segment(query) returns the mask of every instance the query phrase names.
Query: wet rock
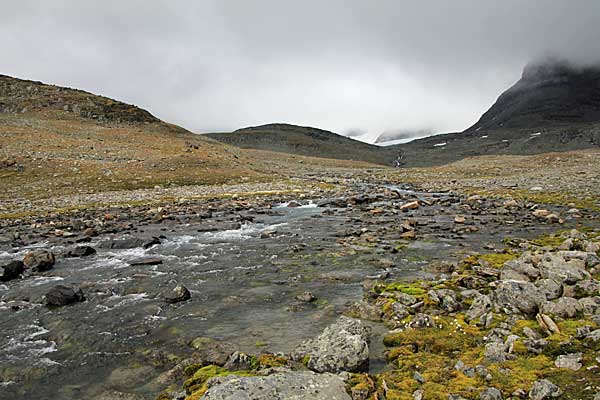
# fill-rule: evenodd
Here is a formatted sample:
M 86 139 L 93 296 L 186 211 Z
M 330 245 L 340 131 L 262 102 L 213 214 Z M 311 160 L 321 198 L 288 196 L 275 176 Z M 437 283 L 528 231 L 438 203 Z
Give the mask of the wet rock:
M 84 295 L 80 288 L 64 286 L 63 285 L 56 286 L 46 293 L 45 297 L 45 301 L 46 305 L 51 306 L 63 306 L 74 303 L 86 301 Z
M 276 400 L 295 399 L 318 400 L 351 400 L 345 389 L 345 383 L 340 377 L 329 373 L 319 374 L 309 371 L 292 371 L 281 373 L 276 373 L 268 376 L 246 377 L 231 376 L 212 378 L 207 383 L 209 388 L 202 398 L 206 400 Z
M 563 318 L 572 318 L 576 316 L 579 311 L 581 311 L 581 306 L 577 299 L 569 297 L 562 297 L 555 302 L 547 302 L 542 305 L 541 310 L 542 312 L 551 316 L 557 316 Z
M 503 400 L 503 397 L 501 391 L 497 389 L 492 387 L 489 387 L 484 389 L 481 393 L 479 397 L 480 400 Z
M 77 258 L 84 257 L 96 254 L 96 250 L 93 248 L 89 246 L 78 246 L 68 251 L 65 255 L 65 257 Z
M 355 302 L 348 306 L 345 312 L 345 315 L 355 318 L 366 320 L 377 321 L 381 321 L 383 314 L 381 308 L 363 301 L 358 301 L 360 302 Z
M 154 237 L 150 239 L 134 238 L 119 239 L 103 241 L 99 245 L 100 248 L 109 249 L 129 249 L 136 248 L 140 247 L 146 249 L 161 243 L 160 239 Z
M 529 393 L 529 398 L 532 400 L 545 400 L 558 397 L 562 395 L 562 390 L 557 386 L 550 381 L 546 379 L 535 381 Z
M 301 294 L 296 296 L 295 298 L 296 300 L 309 303 L 315 301 L 317 298 L 310 292 L 306 291 Z
M 582 366 L 582 353 L 572 353 L 574 354 L 561 355 L 556 358 L 555 363 L 556 368 L 562 368 L 569 369 L 575 371 L 579 370 Z
M 535 315 L 539 308 L 540 304 L 545 298 L 545 294 L 540 291 L 533 283 L 520 281 L 499 281 L 492 297 L 494 304 L 508 314 L 515 314 L 522 313 L 528 315 Z
M 159 265 L 163 263 L 162 259 L 154 257 L 143 257 L 145 258 L 140 258 L 133 260 L 129 262 L 129 265 L 134 266 L 155 265 Z
M 250 370 L 254 368 L 254 365 L 252 357 L 245 353 L 237 351 L 230 355 L 227 361 L 223 367 L 231 371 Z
M 191 298 L 191 294 L 187 288 L 182 285 L 178 285 L 173 289 L 164 294 L 164 300 L 168 303 L 172 304 L 189 300 Z
M 236 351 L 236 347 L 232 344 L 227 342 L 221 341 L 207 337 L 198 337 L 191 341 L 189 345 L 196 350 L 193 357 L 194 363 L 204 366 L 214 364 L 214 365 L 223 366 L 227 361 L 230 355 Z
M 0 267 L 0 281 L 5 282 L 15 279 L 19 279 L 20 275 L 24 273 L 25 268 L 24 263 L 18 260 L 14 260 Z
M 55 257 L 53 253 L 46 250 L 36 250 L 26 254 L 23 261 L 24 265 L 33 272 L 42 272 L 50 270 L 54 266 L 55 262 Z
M 304 361 L 309 369 L 319 372 L 339 372 L 343 371 L 356 372 L 367 371 L 369 363 L 369 348 L 368 344 L 370 331 L 360 320 L 342 316 L 336 322 L 328 327 L 316 338 L 304 342 L 292 352 L 292 358 L 296 361 Z

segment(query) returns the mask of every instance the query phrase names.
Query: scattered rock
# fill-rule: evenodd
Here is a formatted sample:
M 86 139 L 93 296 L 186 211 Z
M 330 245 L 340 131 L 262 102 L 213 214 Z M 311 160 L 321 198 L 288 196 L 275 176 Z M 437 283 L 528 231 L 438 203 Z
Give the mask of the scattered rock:
M 562 368 L 569 369 L 575 371 L 579 370 L 582 366 L 582 353 L 572 353 L 574 354 L 561 355 L 556 358 L 555 362 L 556 368 Z
M 503 400 L 503 397 L 501 391 L 497 389 L 492 387 L 488 387 L 482 391 L 479 397 L 480 400 Z
M 315 301 L 317 298 L 310 292 L 306 291 L 301 294 L 296 296 L 295 298 L 296 300 L 309 303 Z
M 178 285 L 173 289 L 169 292 L 165 293 L 164 298 L 166 302 L 172 304 L 189 300 L 191 298 L 191 294 L 186 287 L 182 285 Z
M 129 265 L 134 266 L 155 265 L 159 265 L 163 263 L 162 259 L 154 257 L 143 257 L 145 258 L 141 258 L 133 260 L 129 262 Z
M 237 351 L 230 355 L 227 361 L 223 367 L 228 370 L 232 371 L 247 370 L 252 370 L 254 366 L 252 357 L 245 353 Z
M 420 205 L 419 202 L 420 201 L 413 201 L 404 204 L 400 206 L 400 210 L 403 211 L 418 209 Z
M 0 281 L 5 282 L 15 279 L 18 279 L 24 272 L 25 267 L 23 262 L 16 260 L 14 260 L 0 267 Z
M 369 363 L 369 350 L 368 341 L 370 333 L 368 328 L 359 320 L 342 316 L 333 324 L 326 328 L 317 338 L 306 341 L 296 348 L 292 353 L 292 358 L 296 361 L 304 361 L 309 369 L 319 372 L 333 372 L 337 373 L 343 371 L 356 372 L 367 371 Z
M 64 286 L 63 285 L 56 286 L 46 293 L 45 297 L 45 301 L 46 305 L 51 306 L 63 306 L 74 303 L 86 301 L 84 295 L 80 288 Z
M 191 341 L 189 345 L 195 350 L 194 355 L 194 363 L 204 366 L 209 365 L 214 365 L 223 366 L 227 361 L 230 355 L 236 351 L 236 347 L 232 344 L 227 342 L 221 341 L 207 337 L 198 337 Z
M 545 400 L 558 397 L 562 395 L 562 390 L 557 386 L 550 381 L 546 379 L 535 381 L 529 393 L 529 398 L 532 400 Z
M 50 270 L 54 266 L 55 262 L 55 257 L 53 253 L 46 250 L 36 250 L 30 252 L 26 254 L 23 261 L 24 265 L 28 268 L 33 272 L 42 272 Z
M 207 400 L 275 400 L 294 399 L 317 400 L 351 400 L 345 389 L 345 382 L 339 377 L 331 373 L 316 374 L 310 371 L 291 371 L 282 373 L 276 373 L 268 376 L 244 377 L 232 375 L 210 379 L 207 383 L 209 389 L 201 399 Z
M 65 257 L 77 258 L 84 257 L 96 254 L 96 250 L 93 248 L 89 246 L 78 246 L 68 251 L 65 255 Z

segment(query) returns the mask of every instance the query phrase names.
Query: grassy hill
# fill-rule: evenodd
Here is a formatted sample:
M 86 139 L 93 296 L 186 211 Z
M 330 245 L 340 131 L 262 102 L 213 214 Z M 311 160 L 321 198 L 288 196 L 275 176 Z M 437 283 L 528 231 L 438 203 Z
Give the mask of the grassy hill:
M 4 76 L 0 76 L 0 184 L 4 189 L 0 194 L 0 200 L 20 196 L 25 199 L 115 190 L 149 188 L 159 185 L 179 185 L 217 183 L 265 178 L 265 173 L 248 166 L 253 163 L 236 149 L 161 121 L 145 110 L 111 99 L 82 91 Z

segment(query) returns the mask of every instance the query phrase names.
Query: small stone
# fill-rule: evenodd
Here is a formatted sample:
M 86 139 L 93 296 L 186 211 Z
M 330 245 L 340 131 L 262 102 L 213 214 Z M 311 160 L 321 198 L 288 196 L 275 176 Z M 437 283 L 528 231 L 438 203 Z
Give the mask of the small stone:
M 179 285 L 172 290 L 164 295 L 165 302 L 172 304 L 189 300 L 191 298 L 191 294 L 185 286 Z
M 466 222 L 466 218 L 463 216 L 456 216 L 454 219 L 454 223 L 459 224 L 464 224 Z
M 409 210 L 418 209 L 420 205 L 418 201 L 413 201 L 404 204 L 400 206 L 400 210 L 402 211 Z
M 535 381 L 529 393 L 529 398 L 532 400 L 545 400 L 558 397 L 562 394 L 562 390 L 557 386 L 550 381 L 546 379 Z
M 306 302 L 312 302 L 316 300 L 317 298 L 310 292 L 306 291 L 301 294 L 296 296 L 295 299 L 299 301 Z
M 413 375 L 413 379 L 420 383 L 420 384 L 424 384 L 426 381 L 425 377 L 417 371 L 415 371 Z
M 481 392 L 479 399 L 482 400 L 503 400 L 503 397 L 501 391 L 497 389 L 492 387 L 488 387 Z

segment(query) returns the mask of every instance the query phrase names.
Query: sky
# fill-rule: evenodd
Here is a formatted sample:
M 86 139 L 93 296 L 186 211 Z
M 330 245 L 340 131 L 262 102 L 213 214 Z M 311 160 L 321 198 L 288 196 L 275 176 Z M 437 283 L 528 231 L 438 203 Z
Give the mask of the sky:
M 504 90 L 518 80 L 525 64 L 544 55 L 560 56 L 581 64 L 597 63 L 600 55 L 600 0 L 513 0 L 493 1 L 471 0 L 324 0 L 153 0 L 52 0 L 2 0 L 0 74 L 87 90 L 146 108 L 158 117 L 196 132 L 226 131 L 273 122 L 284 122 L 317 127 L 371 141 L 384 131 L 428 130 L 434 132 L 461 131 L 474 124 Z

